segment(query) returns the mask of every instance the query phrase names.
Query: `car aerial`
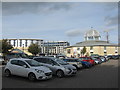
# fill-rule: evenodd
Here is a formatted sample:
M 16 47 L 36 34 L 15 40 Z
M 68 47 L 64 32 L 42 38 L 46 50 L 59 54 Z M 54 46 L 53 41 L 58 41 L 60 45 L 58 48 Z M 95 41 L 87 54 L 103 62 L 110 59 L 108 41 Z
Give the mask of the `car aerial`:
M 62 59 L 62 60 L 74 66 L 78 69 L 82 68 L 83 66 L 81 62 L 76 58 L 66 58 Z
M 92 66 L 95 65 L 95 61 L 91 59 L 93 58 L 90 57 L 80 57 L 80 60 L 85 61 L 86 61 L 92 64 Z
M 67 63 L 60 59 L 51 57 L 36 57 L 33 59 L 39 62 L 43 65 L 50 68 L 52 71 L 54 76 L 55 75 L 56 75 L 61 78 L 62 77 L 65 75 L 75 75 L 77 71 L 76 67 L 74 67 L 74 66 Z
M 21 58 L 13 58 L 12 60 L 11 58 L 5 67 L 4 72 L 5 76 L 16 75 L 26 77 L 30 78 L 28 79 L 32 81 L 37 80 L 43 80 L 52 78 L 52 71 L 48 68 L 44 66 L 40 65 L 40 63 L 36 61 L 31 59 Z

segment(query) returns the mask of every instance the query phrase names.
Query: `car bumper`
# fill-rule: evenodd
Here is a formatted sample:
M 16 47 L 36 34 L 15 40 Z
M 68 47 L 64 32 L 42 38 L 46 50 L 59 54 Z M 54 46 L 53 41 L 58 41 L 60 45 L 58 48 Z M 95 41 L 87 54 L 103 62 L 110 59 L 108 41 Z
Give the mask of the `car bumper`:
M 75 75 L 77 73 L 77 69 L 72 69 L 72 70 L 68 72 L 64 72 L 64 75 L 68 76 L 71 75 Z
M 39 75 L 35 78 L 38 80 L 44 80 L 52 78 L 52 72 L 48 72 L 50 73 L 41 74 L 43 75 Z

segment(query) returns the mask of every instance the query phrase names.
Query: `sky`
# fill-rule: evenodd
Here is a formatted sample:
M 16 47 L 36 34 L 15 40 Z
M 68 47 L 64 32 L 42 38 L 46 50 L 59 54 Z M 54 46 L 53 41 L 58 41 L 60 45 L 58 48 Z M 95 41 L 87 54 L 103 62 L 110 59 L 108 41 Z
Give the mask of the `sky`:
M 84 41 L 84 35 L 86 31 L 91 30 L 91 26 L 95 30 L 99 31 L 101 36 L 101 40 L 106 40 L 106 32 L 104 31 L 109 31 L 109 39 L 111 43 L 118 43 L 118 3 L 116 2 L 67 2 L 2 2 L 2 6 L 0 3 L 0 7 L 2 7 L 2 38 L 37 38 L 42 39 L 46 41 L 69 41 L 71 45 L 72 45 L 78 42 Z

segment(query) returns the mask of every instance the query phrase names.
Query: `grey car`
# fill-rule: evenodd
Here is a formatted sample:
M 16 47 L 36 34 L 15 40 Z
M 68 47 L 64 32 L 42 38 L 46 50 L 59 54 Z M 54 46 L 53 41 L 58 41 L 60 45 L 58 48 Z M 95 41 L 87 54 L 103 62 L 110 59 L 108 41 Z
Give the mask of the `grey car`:
M 65 75 L 75 75 L 77 71 L 76 67 L 74 67 L 74 66 L 67 63 L 60 59 L 51 57 L 34 57 L 33 59 L 39 62 L 43 65 L 50 68 L 54 75 L 56 75 L 61 78 L 62 77 Z

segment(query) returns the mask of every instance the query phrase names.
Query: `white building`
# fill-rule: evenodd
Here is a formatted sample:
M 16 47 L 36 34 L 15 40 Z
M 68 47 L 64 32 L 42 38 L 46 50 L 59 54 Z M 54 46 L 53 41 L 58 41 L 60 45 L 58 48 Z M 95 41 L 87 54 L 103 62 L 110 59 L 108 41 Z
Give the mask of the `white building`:
M 70 45 L 69 42 L 65 41 L 47 41 L 43 43 L 42 48 L 42 53 L 53 55 L 54 54 L 64 54 L 65 49 L 64 48 Z
M 13 49 L 19 49 L 25 52 L 26 54 L 31 55 L 32 55 L 32 54 L 28 52 L 28 47 L 29 47 L 31 43 L 38 43 L 40 46 L 41 47 L 43 43 L 43 40 L 41 39 L 7 39 L 10 44 L 15 48 Z

